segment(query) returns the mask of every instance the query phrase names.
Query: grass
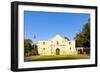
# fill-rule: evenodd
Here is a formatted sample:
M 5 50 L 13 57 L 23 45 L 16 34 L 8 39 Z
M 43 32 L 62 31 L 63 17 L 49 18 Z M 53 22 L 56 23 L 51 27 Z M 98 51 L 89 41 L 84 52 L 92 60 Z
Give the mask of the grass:
M 25 57 L 24 61 L 26 62 L 31 61 L 38 61 L 51 60 L 66 60 L 79 59 L 89 59 L 89 56 L 85 55 L 48 55 L 46 56 L 35 56 Z

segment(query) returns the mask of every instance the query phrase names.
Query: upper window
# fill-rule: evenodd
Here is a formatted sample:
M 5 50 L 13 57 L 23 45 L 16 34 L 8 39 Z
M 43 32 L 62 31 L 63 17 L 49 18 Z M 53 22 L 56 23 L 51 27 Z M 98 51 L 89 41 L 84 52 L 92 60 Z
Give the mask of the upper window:
M 59 42 L 57 40 L 57 45 L 59 45 Z
M 45 42 L 43 42 L 43 45 L 45 45 Z

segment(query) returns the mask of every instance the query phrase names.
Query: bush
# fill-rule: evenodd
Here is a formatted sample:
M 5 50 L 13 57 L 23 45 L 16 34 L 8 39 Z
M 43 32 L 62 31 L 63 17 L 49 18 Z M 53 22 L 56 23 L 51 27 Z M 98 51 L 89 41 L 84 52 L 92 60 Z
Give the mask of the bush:
M 83 50 L 85 54 L 91 55 L 90 54 L 90 48 L 84 48 Z
M 38 55 L 38 51 L 34 49 L 31 50 L 32 55 Z

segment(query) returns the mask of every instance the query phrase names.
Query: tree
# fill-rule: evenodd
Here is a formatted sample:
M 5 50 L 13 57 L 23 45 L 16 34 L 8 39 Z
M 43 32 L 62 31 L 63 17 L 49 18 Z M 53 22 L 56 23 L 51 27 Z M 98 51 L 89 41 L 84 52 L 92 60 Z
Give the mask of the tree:
M 86 41 L 82 44 L 86 47 L 90 47 L 90 23 L 89 22 L 84 26 L 83 31 L 83 35 L 85 36 L 84 40 Z
M 32 48 L 32 40 L 30 39 L 25 39 L 24 42 L 24 52 L 25 56 L 29 56 L 30 52 Z
M 64 39 L 71 40 L 67 37 L 64 37 Z
M 33 44 L 32 47 L 32 55 L 38 55 L 38 48 L 36 44 Z
M 90 48 L 90 20 L 88 20 L 88 21 L 83 27 L 82 31 L 77 34 L 76 35 L 75 40 L 76 38 L 76 46 L 79 47 L 86 47 Z
M 31 39 L 25 39 L 24 42 L 24 56 L 27 56 L 38 55 L 38 48 L 36 44 L 31 44 L 33 43 Z
M 32 45 L 32 43 L 33 43 L 31 39 L 25 39 L 24 42 L 26 45 L 28 43 Z
M 77 34 L 75 38 L 76 40 L 76 46 L 79 47 L 84 47 L 83 44 L 85 40 L 84 39 L 83 33 L 78 33 L 80 34 Z

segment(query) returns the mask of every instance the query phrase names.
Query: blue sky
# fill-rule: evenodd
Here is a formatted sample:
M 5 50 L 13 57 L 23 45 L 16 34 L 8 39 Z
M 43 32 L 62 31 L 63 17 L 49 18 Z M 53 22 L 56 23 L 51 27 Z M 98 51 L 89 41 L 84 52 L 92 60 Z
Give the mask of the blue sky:
M 74 39 L 74 38 L 76 34 L 77 33 L 81 31 L 83 26 L 88 20 L 90 15 L 88 14 L 71 13 L 67 13 L 53 12 L 38 12 L 28 11 L 24 11 L 24 38 L 27 39 L 32 39 L 33 42 L 35 42 L 39 40 L 46 40 L 53 37 L 57 34 L 59 34 L 63 37 L 67 36 L 70 39 Z M 34 39 L 34 34 L 37 37 L 35 38 Z

